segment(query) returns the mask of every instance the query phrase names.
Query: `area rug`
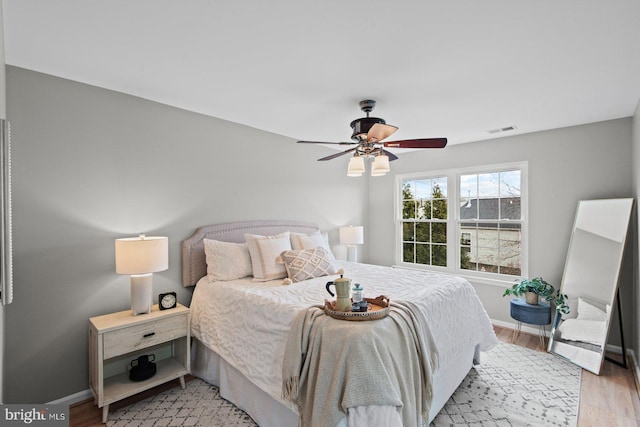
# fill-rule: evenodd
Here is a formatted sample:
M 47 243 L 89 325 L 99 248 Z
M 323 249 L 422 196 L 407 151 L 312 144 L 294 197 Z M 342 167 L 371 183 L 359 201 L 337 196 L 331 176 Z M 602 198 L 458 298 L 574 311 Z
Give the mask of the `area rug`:
M 490 351 L 482 354 L 482 364 L 473 368 L 430 426 L 576 426 L 581 369 L 548 353 L 543 353 L 506 343 L 501 343 Z M 188 382 L 185 391 L 178 387 L 110 413 L 107 422 L 108 427 L 165 426 L 218 426 L 223 427 L 256 426 L 255 422 L 244 412 L 229 402 L 221 398 L 217 387 L 207 384 L 198 378 Z
M 481 364 L 473 368 L 431 424 L 436 427 L 445 426 L 576 426 L 577 420 L 581 375 L 581 368 L 549 353 L 536 351 L 506 343 L 501 343 L 490 351 L 481 354 Z

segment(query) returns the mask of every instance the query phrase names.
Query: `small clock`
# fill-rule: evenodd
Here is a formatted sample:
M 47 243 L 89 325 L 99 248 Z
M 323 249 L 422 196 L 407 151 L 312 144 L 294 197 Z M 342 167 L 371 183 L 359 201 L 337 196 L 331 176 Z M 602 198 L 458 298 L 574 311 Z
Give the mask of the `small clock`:
M 159 294 L 158 303 L 160 311 L 161 310 L 169 309 L 177 307 L 177 300 L 175 292 L 167 292 Z

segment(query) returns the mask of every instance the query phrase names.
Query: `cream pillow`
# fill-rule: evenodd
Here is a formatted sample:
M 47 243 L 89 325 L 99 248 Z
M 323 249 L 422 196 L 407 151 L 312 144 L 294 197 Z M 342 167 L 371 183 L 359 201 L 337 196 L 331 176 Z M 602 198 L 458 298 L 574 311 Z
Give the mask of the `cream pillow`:
M 313 249 L 291 250 L 282 252 L 281 256 L 287 271 L 288 278 L 293 282 L 297 282 L 313 278 L 336 274 L 336 272 L 328 252 L 323 247 L 318 247 Z
M 254 279 L 260 281 L 265 281 L 282 278 L 287 276 L 285 265 L 281 263 L 280 253 L 291 249 L 290 233 L 288 231 L 277 235 L 271 236 L 264 236 L 249 234 L 244 234 L 250 254 Z
M 606 329 L 606 322 L 594 320 L 567 319 L 562 322 L 558 329 L 561 339 L 573 341 L 580 341 L 598 345 L 603 345 L 607 330 Z
M 586 301 L 586 300 L 582 298 L 578 298 L 577 313 L 577 319 L 580 320 L 608 321 L 608 316 L 606 312 L 595 305 Z
M 205 253 L 207 266 L 207 276 L 210 281 L 221 281 L 234 280 L 252 275 L 252 267 L 251 260 L 248 248 L 245 243 L 238 243 L 226 242 L 208 239 L 203 239 Z
M 329 257 L 333 260 L 335 259 L 330 247 L 326 233 L 322 233 L 318 231 L 309 234 L 290 232 L 292 249 L 294 250 L 313 249 L 319 247 L 324 248 L 327 252 Z

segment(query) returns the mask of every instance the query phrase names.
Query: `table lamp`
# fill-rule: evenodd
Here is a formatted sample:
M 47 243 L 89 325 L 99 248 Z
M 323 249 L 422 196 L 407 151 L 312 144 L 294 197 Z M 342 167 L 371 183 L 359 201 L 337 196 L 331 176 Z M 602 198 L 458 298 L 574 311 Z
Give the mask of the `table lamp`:
M 353 262 L 357 262 L 357 247 L 354 245 L 363 244 L 363 226 L 349 226 L 347 227 L 340 227 L 339 232 L 339 238 L 340 244 L 347 245 L 347 261 Z
M 131 274 L 131 309 L 133 315 L 150 313 L 153 299 L 152 273 L 168 269 L 168 237 L 148 237 L 141 233 L 139 237 L 115 239 L 116 274 Z

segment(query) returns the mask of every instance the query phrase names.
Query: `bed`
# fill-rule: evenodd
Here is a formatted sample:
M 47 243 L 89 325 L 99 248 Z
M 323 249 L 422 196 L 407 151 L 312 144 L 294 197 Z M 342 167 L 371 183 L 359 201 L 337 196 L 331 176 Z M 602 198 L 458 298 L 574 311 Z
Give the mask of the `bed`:
M 195 286 L 191 304 L 192 346 L 192 374 L 220 388 L 220 395 L 245 411 L 261 426 L 297 426 L 299 421 L 298 407 L 282 395 L 282 361 L 289 331 L 296 315 L 329 297 L 324 284 L 340 276 L 336 274 L 323 275 L 296 282 L 281 278 L 259 281 L 252 277 L 236 278 L 220 276 L 228 280 L 217 280 L 208 272 L 205 242 L 245 243 L 245 234 L 261 236 L 278 236 L 284 233 L 301 238 L 314 236 L 305 240 L 307 245 L 317 242 L 319 227 L 311 223 L 295 221 L 254 221 L 213 225 L 199 228 L 182 245 L 183 286 Z M 420 420 L 422 424 L 431 422 L 468 373 L 474 363 L 480 363 L 480 352 L 492 348 L 497 341 L 488 317 L 472 286 L 460 277 L 414 270 L 377 266 L 336 260 L 329 254 L 333 270 L 363 285 L 366 297 L 386 295 L 393 301 L 411 301 L 420 307 L 437 348 L 437 366 L 432 375 L 433 394 L 427 419 Z M 390 425 L 398 422 L 400 410 L 394 405 L 350 406 L 337 425 L 355 427 L 362 425 Z M 358 322 L 337 321 L 357 327 Z M 330 251 L 325 235 L 324 246 Z M 243 254 L 234 258 L 247 257 Z

